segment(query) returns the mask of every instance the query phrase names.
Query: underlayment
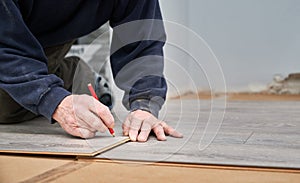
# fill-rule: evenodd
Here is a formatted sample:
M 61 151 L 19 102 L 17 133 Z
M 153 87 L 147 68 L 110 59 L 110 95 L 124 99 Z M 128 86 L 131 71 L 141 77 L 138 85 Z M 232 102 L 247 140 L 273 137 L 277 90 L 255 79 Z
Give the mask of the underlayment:
M 227 102 L 225 113 L 224 112 L 223 101 L 215 100 L 213 108 L 209 100 L 170 100 L 164 107 L 159 117 L 164 120 L 184 134 L 184 138 L 179 139 L 168 137 L 166 142 L 156 141 L 152 135 L 147 143 L 143 143 L 129 142 L 105 152 L 95 157 L 96 158 L 127 160 L 134 160 L 154 162 L 162 161 L 169 162 L 228 165 L 292 168 L 300 168 L 300 102 L 295 102 L 241 101 L 235 101 Z M 51 125 L 45 120 L 38 119 L 33 121 L 12 125 L 0 125 L 0 149 L 20 150 L 25 147 L 33 151 L 49 150 L 55 152 L 64 148 L 75 150 L 81 153 L 89 153 L 110 144 L 115 143 L 115 139 L 119 140 L 118 137 L 113 138 L 107 133 L 96 138 L 87 141 L 69 136 L 57 125 Z M 121 137 L 121 122 L 128 113 L 119 105 L 114 108 L 116 120 L 116 129 L 117 135 L 122 139 L 127 137 Z

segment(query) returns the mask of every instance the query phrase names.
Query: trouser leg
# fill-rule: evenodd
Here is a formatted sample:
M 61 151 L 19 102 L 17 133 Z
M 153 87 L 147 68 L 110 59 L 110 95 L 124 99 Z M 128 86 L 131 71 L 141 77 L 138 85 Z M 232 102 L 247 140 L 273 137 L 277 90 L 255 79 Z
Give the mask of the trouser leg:
M 23 108 L 23 107 L 13 100 L 13 99 L 7 92 L 2 89 L 0 89 L 0 106 L 1 104 L 0 113 L 0 123 L 15 123 L 24 121 L 32 119 L 36 117 L 37 115 Z
M 64 82 L 64 88 L 73 93 L 74 94 L 90 94 L 87 86 L 90 82 L 94 85 L 96 78 L 96 73 L 82 60 L 78 57 L 74 56 L 69 57 L 65 57 L 72 45 L 74 43 L 72 42 L 59 46 L 57 46 L 45 49 L 45 52 L 48 58 L 48 66 L 50 74 L 54 74 L 61 78 Z
M 72 93 L 75 94 L 88 94 L 90 93 L 87 86 L 90 82 L 93 85 L 100 102 L 112 109 L 113 105 L 113 98 L 112 93 L 110 89 L 111 88 L 107 79 L 102 76 L 101 76 L 93 71 L 86 63 L 77 57 L 70 57 L 65 59 L 78 59 L 78 63 L 75 72 L 73 76 L 73 80 Z M 65 61 L 64 64 L 68 63 L 69 62 Z
M 77 58 L 66 59 L 70 61 L 65 64 L 59 64 L 64 61 L 64 57 L 70 48 L 72 44 L 72 42 L 65 44 L 44 49 L 46 55 L 48 59 L 48 68 L 49 72 L 57 75 L 63 79 L 65 83 L 64 88 L 70 91 L 72 88 L 73 76 L 75 72 L 78 61 Z M 31 112 L 24 108 L 16 102 L 14 100 L 7 92 L 0 88 L 0 106 L 1 104 L 0 113 L 0 123 L 16 123 L 25 121 L 30 120 L 38 116 L 38 115 Z M 69 67 L 69 69 L 65 68 Z

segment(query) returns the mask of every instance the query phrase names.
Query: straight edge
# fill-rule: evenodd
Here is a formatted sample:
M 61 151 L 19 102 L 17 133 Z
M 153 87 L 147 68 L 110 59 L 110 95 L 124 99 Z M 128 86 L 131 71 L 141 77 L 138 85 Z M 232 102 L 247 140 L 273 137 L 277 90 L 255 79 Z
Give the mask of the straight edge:
M 62 152 L 53 152 L 37 151 L 30 151 L 14 150 L 0 150 L 0 155 L 1 153 L 6 154 L 13 154 L 30 155 L 48 155 L 55 156 L 53 155 L 60 156 L 80 156 L 87 157 L 92 156 L 92 153 L 78 153 Z
M 111 145 L 95 151 L 90 153 L 81 153 L 63 152 L 54 152 L 36 151 L 31 151 L 13 150 L 0 150 L 0 155 L 1 153 L 6 154 L 14 154 L 31 155 L 46 155 L 55 156 L 53 155 L 60 156 L 68 156 L 85 157 L 93 157 L 99 154 L 109 150 L 125 143 L 131 140 L 130 139 L 129 137 L 127 138 L 122 140 Z
M 261 167 L 247 166 L 222 165 L 214 164 L 194 164 L 190 163 L 170 162 L 149 162 L 145 161 L 125 160 L 120 160 L 100 158 L 94 159 L 96 158 L 87 158 L 81 157 L 83 158 L 78 159 L 78 161 L 89 161 L 103 163 L 107 163 L 128 164 L 146 165 L 153 166 L 165 166 L 172 167 L 193 168 L 214 169 L 226 170 L 230 170 L 251 171 L 258 171 L 269 172 L 288 173 L 300 173 L 300 169 L 284 168 Z
M 126 142 L 130 141 L 130 140 L 129 136 L 128 138 L 126 138 L 109 146 L 103 148 L 96 151 L 92 153 L 92 156 L 96 156 L 101 153 L 105 152 L 114 148 L 121 145 L 126 143 Z M 78 156 L 80 156 L 79 154 Z

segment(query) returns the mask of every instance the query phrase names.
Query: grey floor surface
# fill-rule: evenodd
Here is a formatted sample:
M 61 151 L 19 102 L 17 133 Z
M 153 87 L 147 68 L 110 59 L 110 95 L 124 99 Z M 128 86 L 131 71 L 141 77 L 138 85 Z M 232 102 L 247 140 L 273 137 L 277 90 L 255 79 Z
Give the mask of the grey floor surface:
M 69 135 L 64 132 L 62 128 L 57 124 L 52 124 L 44 118 L 38 118 L 31 121 L 16 124 L 4 125 L 0 125 L 0 152 L 11 153 L 34 154 L 57 155 L 63 155 L 92 156 L 96 153 L 105 150 L 109 147 L 114 145 L 123 140 L 127 138 L 120 135 L 117 137 L 112 137 L 108 132 L 103 134 L 97 134 L 96 138 L 90 139 L 86 139 L 76 138 Z
M 180 139 L 169 137 L 166 142 L 160 142 L 151 137 L 147 143 L 138 143 L 130 142 L 126 144 L 99 155 L 95 158 L 121 159 L 134 160 L 142 160 L 152 162 L 178 162 L 207 164 L 230 165 L 268 167 L 300 168 L 300 102 L 279 102 L 233 101 L 225 103 L 223 100 L 216 100 L 213 104 L 209 101 L 205 100 L 170 100 L 164 108 L 161 114 L 161 119 L 163 119 L 184 134 L 184 138 Z M 115 108 L 116 114 L 122 120 L 127 113 L 121 108 Z M 224 103 L 226 106 L 224 111 Z
M 169 100 L 161 112 L 160 117 L 168 123 L 184 134 L 184 138 L 179 139 L 168 137 L 166 142 L 156 141 L 155 136 L 151 136 L 148 142 L 142 143 L 130 142 L 105 152 L 94 158 L 101 158 L 123 160 L 135 160 L 153 162 L 174 162 L 204 164 L 233 165 L 244 166 L 270 167 L 287 168 L 300 168 L 300 102 L 233 101 L 225 103 L 221 100 L 215 100 L 213 104 L 208 100 Z M 104 144 L 112 143 L 112 139 L 109 134 L 99 134 L 97 138 L 89 140 L 84 140 L 70 137 L 63 132 L 58 125 L 51 125 L 46 120 L 38 119 L 33 121 L 12 125 L 0 125 L 0 149 L 21 149 L 28 148 L 34 151 L 39 151 L 48 149 L 54 152 L 63 148 L 74 150 L 81 152 L 90 152 L 103 147 Z M 127 113 L 121 106 L 117 105 L 114 110 L 116 118 L 116 132 L 118 137 L 122 139 L 121 124 Z

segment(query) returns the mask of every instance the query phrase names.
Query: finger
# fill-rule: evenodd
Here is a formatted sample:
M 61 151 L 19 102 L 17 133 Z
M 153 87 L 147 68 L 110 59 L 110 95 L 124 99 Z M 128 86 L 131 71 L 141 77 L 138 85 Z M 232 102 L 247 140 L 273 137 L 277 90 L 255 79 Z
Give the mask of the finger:
M 97 114 L 97 116 L 99 116 L 104 124 L 109 128 L 113 128 L 114 126 L 114 120 L 113 116 L 110 111 L 108 107 L 98 101 L 99 100 L 94 99 L 93 105 L 90 105 L 89 108 L 93 113 Z
M 84 112 L 84 113 L 79 116 L 81 116 L 80 121 L 81 119 L 81 123 L 85 123 L 82 125 L 89 127 L 86 129 L 89 129 L 91 131 L 95 131 L 95 130 L 103 133 L 107 131 L 108 130 L 106 126 L 104 124 L 100 118 L 90 111 L 88 111 Z
M 166 124 L 166 123 L 162 121 L 160 124 L 163 128 L 165 133 L 173 137 L 180 138 L 184 137 L 182 136 L 184 135 L 174 129 L 170 126 Z
M 144 121 L 141 127 L 141 129 L 137 139 L 139 140 L 137 141 L 143 142 L 147 141 L 149 135 L 151 131 L 151 126 L 150 122 Z
M 130 119 L 129 117 L 130 123 L 129 136 L 131 140 L 131 141 L 135 141 L 137 140 L 138 132 L 141 127 L 141 125 L 143 121 L 135 117 L 131 117 Z
M 129 116 L 127 116 L 123 124 L 122 123 L 123 135 L 128 136 L 129 135 L 130 123 Z
M 91 112 L 87 110 L 82 110 L 79 112 L 75 112 L 75 119 L 76 127 L 83 128 L 87 129 L 87 130 L 95 132 L 96 130 L 97 132 L 97 130 L 89 125 L 88 121 L 91 121 L 92 120 L 90 116 L 91 115 L 86 115 L 89 113 L 91 114 Z
M 95 132 L 93 132 L 87 129 L 83 128 L 76 128 L 75 131 L 77 131 L 79 135 L 79 137 L 84 138 L 91 138 L 95 136 Z
M 153 129 L 154 133 L 155 133 L 158 140 L 165 141 L 166 139 L 166 138 L 163 127 L 160 125 L 156 125 Z
M 64 128 L 66 132 L 70 134 L 71 135 L 83 138 L 91 138 L 95 136 L 95 132 L 89 131 L 88 129 L 76 127 L 71 127 L 65 126 Z

